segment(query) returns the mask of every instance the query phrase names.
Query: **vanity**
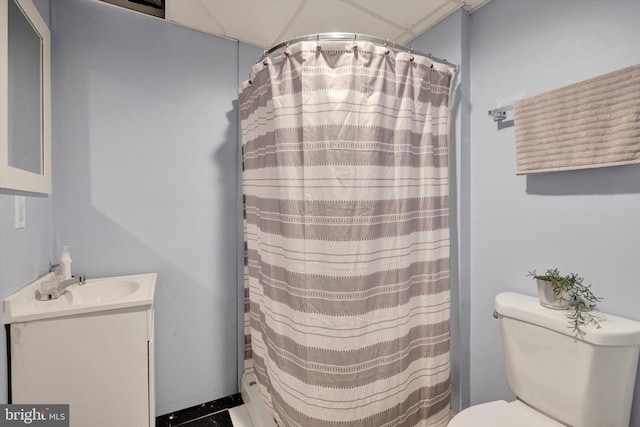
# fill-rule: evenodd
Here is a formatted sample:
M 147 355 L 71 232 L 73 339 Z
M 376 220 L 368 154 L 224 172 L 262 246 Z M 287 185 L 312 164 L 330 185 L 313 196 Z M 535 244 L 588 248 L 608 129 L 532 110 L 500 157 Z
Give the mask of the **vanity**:
M 69 404 L 70 427 L 138 427 L 155 425 L 154 327 L 153 308 L 156 273 L 88 280 L 82 284 L 71 285 L 59 298 L 43 301 L 37 300 L 35 296 L 42 283 L 51 279 L 51 273 L 28 285 L 4 300 L 4 321 L 8 338 L 9 404 Z

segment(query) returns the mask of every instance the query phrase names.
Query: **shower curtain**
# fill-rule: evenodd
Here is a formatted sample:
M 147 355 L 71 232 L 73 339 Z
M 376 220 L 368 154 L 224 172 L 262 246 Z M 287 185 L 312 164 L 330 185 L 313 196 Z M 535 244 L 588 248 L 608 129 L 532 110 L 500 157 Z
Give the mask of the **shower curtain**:
M 280 426 L 382 426 L 447 425 L 450 399 L 449 327 L 450 313 L 449 270 L 449 90 L 453 69 L 424 57 L 391 52 L 384 47 L 366 42 L 321 41 L 292 44 L 282 55 L 254 65 L 250 81 L 244 82 L 239 98 L 243 149 L 243 195 L 245 211 L 245 376 L 255 383 Z

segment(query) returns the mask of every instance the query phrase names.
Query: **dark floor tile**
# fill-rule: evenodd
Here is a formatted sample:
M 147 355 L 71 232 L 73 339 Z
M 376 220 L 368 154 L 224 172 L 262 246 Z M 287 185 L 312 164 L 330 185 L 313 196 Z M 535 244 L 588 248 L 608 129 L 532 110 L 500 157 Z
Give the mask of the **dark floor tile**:
M 191 421 L 188 421 L 182 424 L 178 424 L 177 426 L 184 427 L 233 427 L 233 425 L 228 411 L 224 410 L 215 414 Z
M 224 398 L 194 406 L 183 410 L 160 416 L 156 418 L 156 427 L 175 427 L 185 425 L 185 423 L 213 415 L 230 408 L 244 404 L 240 394 L 235 394 Z M 202 426 L 208 425 L 215 426 L 223 426 L 226 424 L 202 424 Z M 200 427 L 200 424 L 188 424 L 188 427 Z M 231 425 L 229 420 L 229 427 Z

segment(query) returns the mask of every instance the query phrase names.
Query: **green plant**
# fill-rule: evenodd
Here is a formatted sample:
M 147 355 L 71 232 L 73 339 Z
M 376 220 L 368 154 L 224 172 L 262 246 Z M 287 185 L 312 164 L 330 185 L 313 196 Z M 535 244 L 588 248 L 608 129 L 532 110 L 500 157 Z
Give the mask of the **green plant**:
M 594 295 L 591 290 L 591 284 L 585 286 L 583 278 L 574 273 L 563 276 L 556 267 L 555 269 L 548 269 L 545 274 L 536 274 L 536 271 L 528 272 L 528 276 L 532 276 L 534 279 L 546 281 L 551 285 L 555 295 L 559 300 L 566 301 L 565 294 L 568 298 L 571 305 L 568 317 L 570 326 L 577 337 L 585 334 L 582 326 L 590 324 L 600 328 L 598 319 L 593 312 L 598 310 L 597 305 L 603 299 Z

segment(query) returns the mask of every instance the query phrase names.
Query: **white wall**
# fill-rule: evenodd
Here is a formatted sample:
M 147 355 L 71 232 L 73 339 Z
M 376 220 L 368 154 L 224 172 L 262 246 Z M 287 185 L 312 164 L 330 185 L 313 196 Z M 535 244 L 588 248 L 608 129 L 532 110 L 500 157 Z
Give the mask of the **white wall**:
M 52 195 L 39 195 L 6 190 L 0 190 L 0 300 L 4 298 L 46 273 L 53 254 Z M 0 345 L 0 403 L 7 403 L 7 385 L 6 339 L 2 339 Z M 14 211 L 15 195 L 25 196 L 26 206 L 26 227 L 21 229 L 14 229 Z M 49 25 L 49 0 L 34 0 L 35 5 L 45 22 Z M 0 303 L 0 316 L 3 309 Z
M 494 0 L 471 16 L 471 289 L 471 400 L 473 404 L 511 396 L 505 386 L 497 325 L 492 316 L 494 295 L 502 291 L 509 290 L 535 295 L 534 282 L 525 276 L 528 270 L 556 267 L 565 272 L 578 272 L 593 284 L 593 291 L 604 298 L 601 311 L 640 320 L 640 279 L 636 269 L 640 261 L 640 165 L 636 165 L 529 176 L 515 176 L 514 127 L 499 130 L 486 111 L 520 98 L 533 95 L 635 64 L 640 63 L 640 4 L 637 0 L 595 1 L 550 1 Z M 637 385 L 632 425 L 640 425 L 640 386 Z
M 237 224 L 237 141 L 238 129 L 236 101 L 239 75 L 239 44 L 187 29 L 100 2 L 81 0 L 52 1 L 53 73 L 54 214 L 56 253 L 61 245 L 72 245 L 73 274 L 97 277 L 158 271 L 156 298 L 156 348 L 157 414 L 163 414 L 237 392 Z

